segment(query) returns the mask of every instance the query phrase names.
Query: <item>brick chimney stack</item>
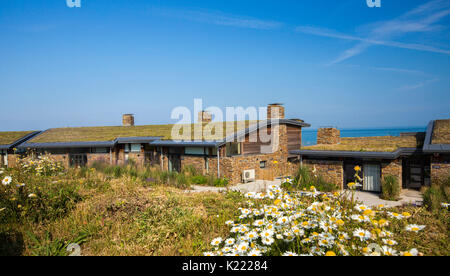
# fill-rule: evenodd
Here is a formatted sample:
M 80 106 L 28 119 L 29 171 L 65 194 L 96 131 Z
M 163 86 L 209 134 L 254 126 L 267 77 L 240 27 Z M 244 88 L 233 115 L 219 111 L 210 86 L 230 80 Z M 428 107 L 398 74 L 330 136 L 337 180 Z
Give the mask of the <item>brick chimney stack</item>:
M 134 115 L 132 114 L 124 114 L 122 118 L 122 122 L 123 126 L 133 126 L 135 125 L 134 120 Z
M 212 122 L 212 114 L 206 111 L 202 111 L 198 113 L 198 123 L 208 123 Z
M 318 130 L 317 137 L 317 144 L 321 144 L 330 145 L 339 144 L 341 141 L 340 134 L 340 130 L 336 129 L 338 128 L 334 128 L 328 127 L 330 128 L 321 128 Z
M 269 104 L 267 108 L 267 118 L 268 120 L 273 119 L 284 119 L 285 117 L 285 109 L 281 103 L 272 103 L 274 104 Z

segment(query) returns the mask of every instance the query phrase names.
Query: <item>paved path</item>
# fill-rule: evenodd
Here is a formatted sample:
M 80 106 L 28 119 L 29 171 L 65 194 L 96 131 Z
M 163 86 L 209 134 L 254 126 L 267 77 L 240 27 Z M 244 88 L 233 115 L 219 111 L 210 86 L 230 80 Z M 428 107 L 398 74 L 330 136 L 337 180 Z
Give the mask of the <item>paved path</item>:
M 420 192 L 413 190 L 403 190 L 401 194 L 401 200 L 397 201 L 389 201 L 381 199 L 378 194 L 366 192 L 356 191 L 355 196 L 357 200 L 368 206 L 375 206 L 383 204 L 387 207 L 396 207 L 401 206 L 407 204 L 412 204 L 421 205 L 423 200 Z M 196 185 L 192 186 L 193 190 L 185 191 L 190 193 L 213 192 L 220 192 L 230 190 L 234 191 L 238 191 L 242 193 L 253 192 L 262 192 L 266 191 L 267 187 L 271 185 L 281 185 L 281 180 L 269 181 L 257 180 L 257 181 L 238 185 L 226 188 L 199 186 Z
M 263 192 L 271 185 L 280 185 L 281 181 L 280 180 L 270 181 L 260 180 L 256 180 L 258 181 L 242 184 L 238 184 L 238 185 L 226 188 L 210 187 L 194 185 L 192 186 L 193 190 L 186 191 L 196 193 L 200 192 L 219 192 L 228 190 L 237 191 L 242 192 L 240 193 L 255 192 Z
M 423 199 L 421 193 L 417 191 L 411 190 L 404 190 L 401 194 L 401 200 L 397 201 L 390 201 L 384 200 L 379 197 L 379 194 L 366 192 L 356 191 L 355 196 L 356 200 L 360 201 L 364 204 L 371 207 L 383 204 L 387 207 L 396 207 L 401 206 L 407 204 L 411 204 L 422 205 Z

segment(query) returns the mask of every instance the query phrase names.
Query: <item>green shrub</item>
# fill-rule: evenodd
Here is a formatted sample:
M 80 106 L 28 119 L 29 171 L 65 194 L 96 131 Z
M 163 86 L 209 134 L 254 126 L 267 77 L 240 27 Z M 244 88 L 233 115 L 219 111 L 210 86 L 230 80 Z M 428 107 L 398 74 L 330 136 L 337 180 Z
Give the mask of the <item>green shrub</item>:
M 282 188 L 290 191 L 297 190 L 309 190 L 313 185 L 317 191 L 324 192 L 332 192 L 337 190 L 339 188 L 334 184 L 326 181 L 321 175 L 315 176 L 312 173 L 307 167 L 300 167 L 296 175 L 295 179 L 290 182 L 286 181 L 286 182 L 282 184 Z
M 447 178 L 437 183 L 426 189 L 423 195 L 423 201 L 428 210 L 433 211 L 438 210 L 442 208 L 441 205 L 443 203 L 449 203 L 450 197 L 450 177 Z
M 382 182 L 382 191 L 381 198 L 387 200 L 395 201 L 399 199 L 401 189 L 399 183 L 398 178 L 395 176 L 391 175 L 387 175 L 383 177 Z
M 7 185 L 0 185 L 0 209 L 4 209 L 0 213 L 0 222 L 5 223 L 24 222 L 22 221 L 38 222 L 50 220 L 54 220 L 64 215 L 75 206 L 76 203 L 82 200 L 82 196 L 78 192 L 79 182 L 71 179 L 66 179 L 53 182 L 51 178 L 37 175 L 27 172 L 18 170 L 6 172 L 12 177 L 12 182 Z
M 224 178 L 218 178 L 220 179 L 215 179 L 214 182 L 214 186 L 217 187 L 227 187 L 229 183 L 228 179 Z
M 208 178 L 206 176 L 200 175 L 196 175 L 191 177 L 191 183 L 201 185 L 203 185 L 208 183 Z

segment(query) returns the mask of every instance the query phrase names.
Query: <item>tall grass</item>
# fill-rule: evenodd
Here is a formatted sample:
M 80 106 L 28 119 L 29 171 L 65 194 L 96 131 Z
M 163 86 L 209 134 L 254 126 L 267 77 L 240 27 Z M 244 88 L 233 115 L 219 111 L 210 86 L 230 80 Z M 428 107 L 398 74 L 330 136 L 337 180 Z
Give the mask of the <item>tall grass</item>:
M 338 190 L 338 188 L 336 185 L 325 180 L 321 174 L 315 176 L 308 167 L 304 166 L 299 168 L 296 175 L 295 179 L 290 183 L 287 182 L 283 184 L 283 188 L 290 190 L 309 190 L 313 185 L 317 191 L 326 192 L 332 192 Z
M 441 203 L 449 203 L 450 201 L 450 177 L 447 177 L 447 178 L 437 183 L 426 189 L 424 193 L 423 194 L 423 198 L 424 204 L 430 211 L 434 211 L 442 209 Z
M 386 200 L 395 201 L 399 199 L 401 190 L 399 183 L 399 181 L 397 177 L 392 175 L 387 175 L 383 177 L 382 182 L 382 189 L 381 198 Z

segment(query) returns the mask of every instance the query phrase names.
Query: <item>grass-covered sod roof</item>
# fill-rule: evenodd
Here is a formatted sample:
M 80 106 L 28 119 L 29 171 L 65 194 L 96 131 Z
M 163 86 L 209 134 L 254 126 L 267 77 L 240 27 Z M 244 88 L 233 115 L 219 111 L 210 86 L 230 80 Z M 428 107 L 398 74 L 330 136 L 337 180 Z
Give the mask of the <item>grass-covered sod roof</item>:
M 15 131 L 13 132 L 0 132 L 0 145 L 8 145 L 13 144 L 13 143 L 29 134 L 33 133 L 33 131 Z
M 370 137 L 348 138 L 341 138 L 341 143 L 332 145 L 317 145 L 304 147 L 303 149 L 308 150 L 333 151 L 346 151 L 369 152 L 393 152 L 400 148 L 414 148 L 423 146 L 423 142 L 422 140 L 412 136 L 402 137 L 386 136 L 381 137 Z
M 448 120 L 436 120 L 434 126 L 432 140 L 432 144 L 450 144 L 450 119 L 446 119 Z
M 162 140 L 175 140 L 181 138 L 178 136 L 173 137 L 172 132 L 175 126 L 179 131 L 180 135 L 185 135 L 184 130 L 188 131 L 190 126 L 190 133 L 181 139 L 186 140 L 188 136 L 192 141 L 195 138 L 194 133 L 196 127 L 201 127 L 203 130 L 203 140 L 207 141 L 220 140 L 231 134 L 245 129 L 256 122 L 247 120 L 246 122 L 235 122 L 203 124 L 179 125 L 155 125 L 133 126 L 118 126 L 96 127 L 55 128 L 48 130 L 40 135 L 29 141 L 29 143 L 58 143 L 81 142 L 108 141 L 112 141 L 117 138 L 130 137 L 161 137 Z

